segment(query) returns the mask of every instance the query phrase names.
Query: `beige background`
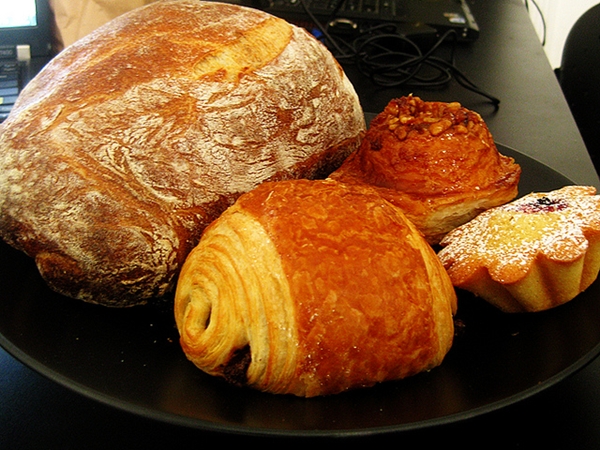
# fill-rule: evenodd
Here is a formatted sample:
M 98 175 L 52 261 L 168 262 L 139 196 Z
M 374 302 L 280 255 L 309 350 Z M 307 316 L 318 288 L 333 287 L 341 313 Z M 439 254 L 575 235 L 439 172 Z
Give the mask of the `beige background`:
M 115 17 L 135 8 L 140 7 L 156 0 L 50 0 L 50 4 L 55 16 L 57 30 L 56 34 L 59 49 L 69 45 Z

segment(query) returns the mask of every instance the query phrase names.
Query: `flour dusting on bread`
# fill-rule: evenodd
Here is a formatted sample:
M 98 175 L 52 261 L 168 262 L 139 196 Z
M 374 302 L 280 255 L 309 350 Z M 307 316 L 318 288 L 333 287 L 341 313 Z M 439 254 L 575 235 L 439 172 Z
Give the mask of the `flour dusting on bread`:
M 88 301 L 117 306 L 139 304 L 172 289 L 179 266 L 209 223 L 242 194 L 268 179 L 326 177 L 357 147 L 366 125 L 356 92 L 333 56 L 306 31 L 262 12 L 233 5 L 199 1 L 177 0 L 154 3 L 119 17 L 63 51 L 27 86 L 9 118 L 3 123 L 0 144 L 0 232 L 4 240 L 34 257 L 43 276 L 56 291 Z

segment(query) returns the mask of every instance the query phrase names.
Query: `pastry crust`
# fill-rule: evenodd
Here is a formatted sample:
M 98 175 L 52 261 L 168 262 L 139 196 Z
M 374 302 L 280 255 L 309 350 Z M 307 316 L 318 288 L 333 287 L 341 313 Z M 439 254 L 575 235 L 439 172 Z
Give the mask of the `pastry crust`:
M 241 197 L 210 226 L 183 266 L 175 297 L 175 315 L 183 349 L 189 359 L 206 373 L 224 377 L 231 382 L 268 392 L 310 397 L 338 393 L 346 390 L 406 377 L 439 365 L 450 348 L 453 340 L 453 315 L 456 309 L 456 295 L 447 274 L 432 249 L 402 212 L 366 186 L 350 186 L 330 180 L 296 180 L 264 184 Z
M 239 196 L 265 180 L 325 177 L 358 145 L 365 127 L 364 118 L 356 93 L 339 65 L 325 47 L 302 29 L 260 11 L 222 3 L 183 0 L 157 2 L 121 16 L 64 50 L 27 86 L 8 119 L 0 126 L 0 235 L 7 242 L 34 258 L 42 276 L 54 290 L 68 296 L 115 307 L 139 304 L 172 290 L 181 263 L 199 239 L 203 229 Z
M 512 158 L 500 154 L 486 125 L 480 115 L 463 107 L 458 103 L 426 102 L 417 97 L 410 96 L 392 100 L 380 114 L 371 122 L 360 148 L 349 157 L 340 168 L 332 174 L 331 178 L 348 183 L 364 183 L 375 186 L 389 201 L 399 206 L 424 234 L 430 244 L 436 244 L 448 231 L 466 222 L 485 209 L 508 202 L 516 197 L 521 170 Z
M 567 186 L 561 189 L 546 193 L 532 193 L 510 203 L 484 212 L 468 223 L 450 232 L 441 242 L 443 249 L 439 252 L 439 256 L 456 287 L 471 291 L 505 312 L 534 312 L 549 309 L 570 301 L 587 288 L 597 278 L 600 267 L 600 196 L 596 195 L 596 188 L 587 186 Z

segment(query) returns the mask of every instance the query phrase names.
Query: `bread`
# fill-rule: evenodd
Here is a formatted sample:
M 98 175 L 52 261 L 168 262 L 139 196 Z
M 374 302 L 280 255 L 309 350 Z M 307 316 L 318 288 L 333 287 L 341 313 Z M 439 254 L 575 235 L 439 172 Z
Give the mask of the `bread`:
M 0 130 L 0 234 L 5 241 L 34 258 L 42 276 L 54 290 L 68 296 L 108 306 L 132 306 L 172 291 L 181 263 L 198 241 L 203 229 L 239 196 L 265 180 L 326 177 L 358 144 L 365 128 L 364 115 L 352 85 L 327 49 L 302 29 L 260 11 L 221 3 L 187 0 L 158 2 L 123 15 L 63 51 L 29 84 Z
M 408 96 L 391 100 L 384 110 L 372 121 L 359 149 L 348 158 L 342 166 L 332 174 L 331 178 L 348 183 L 366 183 L 374 186 L 390 201 L 402 208 L 406 214 L 420 229 L 431 244 L 436 244 L 450 230 L 466 222 L 485 209 L 508 202 L 517 196 L 521 169 L 512 158 L 500 154 L 485 123 L 479 114 L 463 107 L 459 103 L 427 102 L 417 97 Z
M 588 288 L 597 277 L 600 267 L 600 199 L 594 187 L 582 186 L 568 186 L 548 193 L 532 193 L 510 203 L 484 212 L 468 223 L 450 232 L 441 242 L 443 249 L 438 253 L 455 287 L 470 291 L 505 312 L 536 312 L 546 310 L 566 303 Z
M 447 274 L 430 246 L 402 212 L 368 187 L 346 185 L 330 180 L 289 180 L 265 183 L 243 195 L 210 226 L 183 266 L 175 294 L 175 316 L 184 352 L 193 363 L 207 373 L 224 378 L 231 383 L 273 393 L 310 397 L 333 394 L 411 375 L 439 366 L 453 341 L 453 315 L 456 309 L 456 295 Z

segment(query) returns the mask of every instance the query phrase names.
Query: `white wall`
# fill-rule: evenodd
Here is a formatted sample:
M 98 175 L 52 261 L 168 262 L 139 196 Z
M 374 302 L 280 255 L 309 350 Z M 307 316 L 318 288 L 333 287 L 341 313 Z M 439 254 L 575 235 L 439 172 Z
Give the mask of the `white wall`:
M 597 0 L 523 0 L 529 7 L 530 16 L 541 40 L 543 39 L 543 23 L 540 17 L 540 14 L 535 6 L 536 2 L 543 15 L 546 23 L 546 35 L 544 48 L 552 67 L 555 68 L 560 67 L 563 46 L 569 31 L 577 19 L 586 11 L 593 6 L 600 2 Z

